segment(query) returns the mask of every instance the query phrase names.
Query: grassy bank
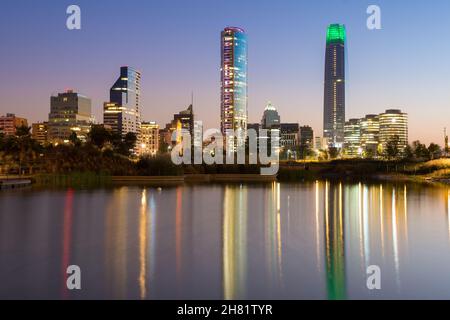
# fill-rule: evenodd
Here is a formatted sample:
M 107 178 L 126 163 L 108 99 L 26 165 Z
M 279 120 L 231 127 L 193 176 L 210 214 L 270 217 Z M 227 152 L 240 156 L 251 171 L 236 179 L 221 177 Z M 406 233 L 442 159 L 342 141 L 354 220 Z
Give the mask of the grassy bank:
M 297 163 L 285 163 L 281 165 L 278 177 L 279 181 L 303 181 L 323 179 L 358 180 L 371 179 L 396 181 L 435 182 L 450 183 L 450 159 L 440 159 L 424 162 L 398 161 L 355 160 L 340 160 L 325 162 Z
M 111 185 L 112 179 L 110 175 L 104 174 L 100 174 L 92 172 L 74 172 L 76 173 L 64 174 L 38 174 L 33 177 L 34 186 L 39 188 L 39 187 L 62 188 L 70 187 L 75 188 L 93 188 Z

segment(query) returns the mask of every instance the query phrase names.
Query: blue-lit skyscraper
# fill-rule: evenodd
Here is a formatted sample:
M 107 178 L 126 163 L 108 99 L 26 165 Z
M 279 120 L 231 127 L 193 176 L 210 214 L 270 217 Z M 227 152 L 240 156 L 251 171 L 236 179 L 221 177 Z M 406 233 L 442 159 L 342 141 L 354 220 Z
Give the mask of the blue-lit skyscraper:
M 104 124 L 110 127 L 113 131 L 122 135 L 123 136 L 130 132 L 136 133 L 138 140 L 140 136 L 141 122 L 141 109 L 140 94 L 141 90 L 140 86 L 141 78 L 141 73 L 133 68 L 125 66 L 120 68 L 120 76 L 110 90 L 110 102 L 104 104 Z
M 247 112 L 247 37 L 243 29 L 233 27 L 227 27 L 221 33 L 221 125 L 221 131 L 224 136 L 228 130 L 232 130 L 236 131 L 240 129 L 246 135 L 248 117 Z M 242 143 L 243 141 L 238 139 L 237 143 Z
M 345 110 L 345 59 L 346 31 L 344 25 L 337 24 L 333 24 L 328 27 L 326 43 L 325 66 L 324 95 L 324 121 L 323 125 L 324 133 L 324 138 L 326 138 L 329 146 L 342 147 L 344 140 Z

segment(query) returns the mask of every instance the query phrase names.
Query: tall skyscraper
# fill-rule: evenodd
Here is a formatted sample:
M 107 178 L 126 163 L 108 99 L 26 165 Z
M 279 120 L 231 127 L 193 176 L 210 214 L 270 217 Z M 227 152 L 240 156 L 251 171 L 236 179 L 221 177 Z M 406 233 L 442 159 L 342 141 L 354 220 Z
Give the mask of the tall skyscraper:
M 141 87 L 141 73 L 133 68 L 125 66 L 120 68 L 120 76 L 110 90 L 110 101 L 104 104 L 104 124 L 110 127 L 115 133 L 119 133 L 123 136 L 130 132 L 135 133 L 138 138 L 138 143 L 140 138 L 141 122 L 141 103 L 140 99 Z
M 221 33 L 221 126 L 221 131 L 224 137 L 228 129 L 236 131 L 241 129 L 244 135 L 241 140 L 238 138 L 236 142 L 238 145 L 245 143 L 245 136 L 247 128 L 247 121 L 248 117 L 247 110 L 247 37 L 243 29 L 233 27 L 227 27 Z
M 51 104 L 48 123 L 48 138 L 51 143 L 68 143 L 73 132 L 75 132 L 80 140 L 85 141 L 90 130 L 91 125 L 93 121 L 91 110 L 91 99 L 70 90 L 51 97 Z
M 328 27 L 326 41 L 325 66 L 324 93 L 324 120 L 323 124 L 324 132 L 324 136 L 328 141 L 328 145 L 340 148 L 344 141 L 345 109 L 345 58 L 346 30 L 344 25 L 336 24 L 332 24 Z

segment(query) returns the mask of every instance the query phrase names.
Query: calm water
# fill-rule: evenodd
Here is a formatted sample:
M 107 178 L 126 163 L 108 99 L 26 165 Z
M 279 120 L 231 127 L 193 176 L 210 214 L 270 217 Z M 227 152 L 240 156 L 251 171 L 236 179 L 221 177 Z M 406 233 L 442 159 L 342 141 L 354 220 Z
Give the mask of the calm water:
M 92 191 L 25 191 L 0 193 L 0 298 L 115 299 L 340 299 L 427 298 L 450 299 L 450 252 L 449 189 L 414 185 L 318 182 L 302 184 L 231 185 L 187 185 L 171 188 L 124 187 Z M 66 291 L 66 266 L 79 265 L 82 271 L 82 291 Z M 381 268 L 382 288 L 378 292 L 366 289 L 366 267 L 377 264 Z

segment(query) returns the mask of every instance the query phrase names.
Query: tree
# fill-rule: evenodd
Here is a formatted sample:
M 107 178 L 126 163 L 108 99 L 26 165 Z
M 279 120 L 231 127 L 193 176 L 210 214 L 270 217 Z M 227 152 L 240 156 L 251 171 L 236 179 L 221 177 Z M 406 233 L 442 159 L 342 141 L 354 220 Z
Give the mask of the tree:
M 404 157 L 409 160 L 413 158 L 414 157 L 413 148 L 409 145 L 407 145 L 405 149 L 405 153 Z
M 430 158 L 430 154 L 425 144 L 420 143 L 420 141 L 416 140 L 418 141 L 414 141 L 412 147 L 414 155 L 417 159 L 428 159 Z
M 132 150 L 135 146 L 137 141 L 137 137 L 136 133 L 130 132 L 128 132 L 125 136 L 123 141 L 125 145 L 125 146 L 128 150 Z
M 75 146 L 79 146 L 81 145 L 81 141 L 78 137 L 75 131 L 72 131 L 71 136 L 70 134 L 69 141 Z
M 328 152 L 330 158 L 332 159 L 336 159 L 339 155 L 339 149 L 335 147 L 329 147 Z
M 430 144 L 427 150 L 428 150 L 429 155 L 431 159 L 432 160 L 440 157 L 441 155 L 441 147 L 438 145 L 434 143 L 430 143 Z
M 31 136 L 30 130 L 31 132 L 31 127 L 25 126 L 26 125 L 22 125 L 18 127 L 16 127 L 16 136 L 18 137 L 22 137 Z
M 375 157 L 375 153 L 374 149 L 370 148 L 366 148 L 363 153 L 363 157 L 367 159 L 373 159 Z
M 387 141 L 386 150 L 386 155 L 388 159 L 394 159 L 398 157 L 399 153 L 399 147 L 398 149 L 399 141 L 399 137 L 400 136 L 396 135 L 389 139 L 388 143 Z
M 89 141 L 96 146 L 101 149 L 105 144 L 107 142 L 112 142 L 112 136 L 110 132 L 102 125 L 92 125 L 91 129 L 88 135 Z
M 113 141 L 112 141 L 114 148 L 115 152 L 116 152 L 122 155 L 129 156 L 130 156 L 135 146 L 137 141 L 137 137 L 135 133 L 131 132 L 128 132 L 124 137 L 124 138 L 119 140 L 119 137 L 115 136 L 113 136 Z

